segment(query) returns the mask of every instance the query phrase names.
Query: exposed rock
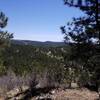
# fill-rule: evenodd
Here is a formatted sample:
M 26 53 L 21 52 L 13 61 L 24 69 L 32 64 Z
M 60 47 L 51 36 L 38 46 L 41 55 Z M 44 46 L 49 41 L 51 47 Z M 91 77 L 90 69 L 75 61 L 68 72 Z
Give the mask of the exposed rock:
M 49 95 L 51 94 L 48 94 L 44 95 L 36 97 L 36 100 L 53 100 L 52 96 Z
M 39 83 L 34 87 L 38 88 L 41 88 L 41 83 Z
M 53 95 L 57 92 L 54 90 L 53 90 L 49 92 L 51 93 L 49 94 Z
M 14 89 L 8 92 L 7 93 L 7 97 L 9 98 L 13 97 L 19 93 L 20 93 L 20 89 L 16 88 L 14 88 Z
M 21 87 L 22 91 L 27 91 L 29 88 L 29 86 L 23 86 Z
M 78 88 L 79 87 L 77 83 L 72 82 L 71 84 L 71 88 Z
M 27 86 L 23 86 L 19 88 L 14 88 L 14 89 L 6 93 L 6 98 L 9 98 L 11 100 L 21 100 L 25 95 L 26 94 L 22 94 L 30 88 Z
M 22 100 L 25 95 L 23 94 L 20 95 L 16 97 L 15 96 L 15 100 Z
M 30 88 L 26 86 L 24 86 L 23 85 L 22 90 L 21 92 L 18 88 L 14 88 L 16 89 L 9 91 L 11 92 L 7 92 L 7 98 L 9 99 L 4 99 L 6 98 L 1 96 L 0 99 L 1 100 L 97 100 L 99 97 L 98 93 L 96 92 L 91 91 L 85 88 L 79 89 L 68 89 L 64 90 L 61 88 L 54 89 L 50 91 L 45 93 L 41 93 L 37 95 L 29 97 L 31 99 L 22 99 L 28 94 L 26 93 L 31 93 L 30 91 L 28 92 L 24 92 L 26 91 Z

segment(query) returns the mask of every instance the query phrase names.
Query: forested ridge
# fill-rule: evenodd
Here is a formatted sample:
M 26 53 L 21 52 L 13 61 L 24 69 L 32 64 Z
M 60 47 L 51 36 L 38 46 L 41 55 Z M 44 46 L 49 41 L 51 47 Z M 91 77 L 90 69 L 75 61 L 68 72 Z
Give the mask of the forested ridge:
M 5 14 L 1 12 L 0 15 L 0 77 L 0 88 L 4 88 L 4 90 L 8 91 L 14 89 L 15 87 L 20 88 L 21 92 L 23 85 L 28 87 L 28 91 L 29 92 L 25 91 L 26 95 L 22 98 L 24 98 L 28 95 L 30 99 L 33 96 L 46 90 L 50 91 L 48 90 L 55 88 L 59 90 L 58 88 L 60 88 L 63 90 L 76 88 L 80 89 L 85 87 L 89 89 L 98 93 L 98 97 L 100 100 L 100 9 L 100 0 L 63 0 L 65 5 L 70 7 L 74 7 L 78 9 L 84 13 L 84 15 L 77 18 L 73 17 L 71 21 L 67 22 L 67 24 L 61 26 L 60 28 L 64 36 L 64 43 L 62 42 L 56 43 L 58 42 L 49 42 L 51 41 L 43 42 L 30 41 L 26 40 L 20 41 L 16 40 L 12 40 L 13 36 L 13 34 L 5 31 L 2 31 L 5 26 L 7 25 L 8 19 L 5 15 Z M 42 99 L 37 99 L 40 100 Z

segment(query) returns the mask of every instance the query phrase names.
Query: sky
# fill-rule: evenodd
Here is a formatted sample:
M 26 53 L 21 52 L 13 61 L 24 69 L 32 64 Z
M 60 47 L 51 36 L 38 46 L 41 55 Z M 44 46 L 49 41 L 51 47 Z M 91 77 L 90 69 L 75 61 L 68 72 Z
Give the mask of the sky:
M 0 0 L 0 11 L 3 11 L 6 15 L 9 18 L 7 27 L 3 30 L 6 30 L 14 34 L 14 39 L 28 40 L 41 41 L 64 41 L 62 32 L 61 34 L 60 26 L 66 25 L 66 23 L 72 19 L 74 17 L 78 17 L 83 14 L 79 9 L 73 8 L 72 8 L 65 6 L 63 0 Z

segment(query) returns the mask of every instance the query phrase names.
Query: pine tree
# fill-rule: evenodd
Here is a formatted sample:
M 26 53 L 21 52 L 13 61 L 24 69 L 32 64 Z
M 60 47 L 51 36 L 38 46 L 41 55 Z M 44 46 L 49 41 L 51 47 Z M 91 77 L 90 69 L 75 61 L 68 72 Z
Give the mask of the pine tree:
M 91 40 L 91 39 L 95 38 L 100 45 L 100 0 L 64 0 L 64 4 L 67 5 L 71 6 L 72 7 L 76 7 L 83 11 L 85 14 L 85 16 L 77 18 L 73 18 L 73 21 L 67 24 L 68 27 L 69 25 L 68 30 L 69 30 L 66 34 L 65 27 L 65 26 L 60 28 L 62 29 L 62 30 L 65 35 L 65 38 L 68 42 L 68 39 L 70 39 L 75 42 L 81 43 L 82 42 L 90 42 Z M 70 27 L 73 26 L 72 28 Z
M 10 43 L 10 39 L 13 38 L 13 34 L 8 33 L 7 31 L 3 31 L 2 29 L 6 27 L 8 20 L 8 19 L 3 12 L 0 12 L 0 75 L 4 74 L 5 72 L 5 67 L 3 63 L 4 63 L 3 57 L 4 55 L 3 56 L 3 51 L 4 51 L 6 47 L 8 47 Z
M 6 27 L 8 20 L 8 16 L 7 18 L 3 12 L 0 12 L 0 48 L 3 47 L 7 46 L 9 43 L 11 38 L 13 38 L 13 34 L 11 34 L 6 31 L 7 32 L 2 31 L 2 29 Z
M 89 74 L 90 76 L 90 73 L 95 73 L 91 75 L 94 77 L 95 77 L 95 83 L 97 87 L 98 87 L 97 85 L 100 84 L 100 81 L 98 84 L 98 82 L 100 79 L 100 67 L 99 69 L 100 63 L 100 31 L 100 0 L 64 0 L 64 4 L 69 6 L 71 7 L 75 7 L 79 9 L 84 12 L 84 16 L 82 16 L 78 18 L 73 18 L 72 22 L 68 22 L 67 24 L 67 28 L 66 26 L 62 26 L 61 29 L 65 36 L 65 42 L 70 43 L 71 43 L 71 49 L 69 55 L 65 56 L 65 60 L 66 59 L 74 63 L 75 62 L 80 65 L 76 68 L 78 69 L 80 68 L 82 73 L 82 70 L 85 70 L 86 73 L 86 70 Z M 76 65 L 71 63 L 72 67 L 71 68 L 73 68 L 73 66 L 78 66 Z M 70 67 L 70 65 L 68 65 L 68 61 L 67 64 L 65 67 L 68 66 Z M 96 61 L 92 60 L 95 58 L 96 58 Z M 93 43 L 94 41 L 95 38 L 95 43 Z M 97 63 L 98 61 L 98 65 Z M 80 66 L 81 64 L 81 68 Z

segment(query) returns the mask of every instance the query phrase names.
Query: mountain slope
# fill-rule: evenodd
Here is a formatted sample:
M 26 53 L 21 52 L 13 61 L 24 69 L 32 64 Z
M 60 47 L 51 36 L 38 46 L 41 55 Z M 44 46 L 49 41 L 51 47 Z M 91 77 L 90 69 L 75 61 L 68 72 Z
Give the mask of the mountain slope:
M 12 40 L 12 42 L 11 40 L 12 44 L 23 45 L 27 45 L 40 46 L 51 46 L 55 47 L 58 46 L 56 47 L 61 46 L 65 46 L 65 43 L 63 42 L 55 42 L 49 41 L 43 42 L 37 41 L 23 40 Z

